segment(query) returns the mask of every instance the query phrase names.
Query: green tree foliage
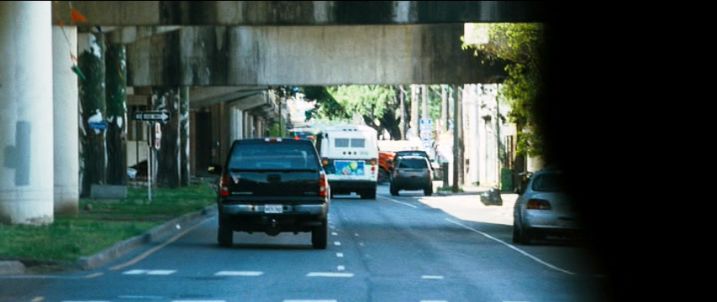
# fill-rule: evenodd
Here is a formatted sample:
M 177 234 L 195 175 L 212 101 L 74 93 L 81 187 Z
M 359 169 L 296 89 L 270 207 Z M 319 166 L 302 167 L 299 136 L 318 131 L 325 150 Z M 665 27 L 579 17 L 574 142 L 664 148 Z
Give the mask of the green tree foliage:
M 338 121 L 350 120 L 354 114 L 360 114 L 366 124 L 381 133 L 386 129 L 393 139 L 398 138 L 400 131 L 398 127 L 401 116 L 399 112 L 399 102 L 397 96 L 397 90 L 394 86 L 378 85 L 344 85 L 340 86 L 320 87 L 303 87 L 305 98 L 317 100 L 318 109 L 313 111 L 311 117 L 325 120 Z
M 543 84 L 542 73 L 543 69 L 542 52 L 544 47 L 543 30 L 542 24 L 536 23 L 499 23 L 479 25 L 476 30 L 487 29 L 489 43 L 477 45 L 464 43 L 464 49 L 474 49 L 474 54 L 484 60 L 504 60 L 508 61 L 506 68 L 508 76 L 502 86 L 500 93 L 510 103 L 512 108 L 510 116 L 511 121 L 517 123 L 518 133 L 518 154 L 538 155 L 542 153 L 542 147 L 540 129 L 535 127 L 536 116 L 532 106 Z

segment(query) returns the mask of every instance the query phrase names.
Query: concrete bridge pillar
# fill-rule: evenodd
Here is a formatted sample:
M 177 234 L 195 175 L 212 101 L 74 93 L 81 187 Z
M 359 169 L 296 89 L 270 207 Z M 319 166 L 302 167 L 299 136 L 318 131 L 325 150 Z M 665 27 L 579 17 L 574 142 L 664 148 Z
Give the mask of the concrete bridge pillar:
M 78 105 L 78 77 L 71 69 L 73 64 L 70 54 L 77 55 L 77 26 L 53 26 L 52 32 L 53 68 L 53 88 L 54 140 L 54 213 L 77 214 L 79 199 L 79 190 Z
M 21 224 L 46 224 L 53 222 L 53 83 L 51 6 L 50 2 L 0 2 L 0 93 L 0 182 L 0 223 Z

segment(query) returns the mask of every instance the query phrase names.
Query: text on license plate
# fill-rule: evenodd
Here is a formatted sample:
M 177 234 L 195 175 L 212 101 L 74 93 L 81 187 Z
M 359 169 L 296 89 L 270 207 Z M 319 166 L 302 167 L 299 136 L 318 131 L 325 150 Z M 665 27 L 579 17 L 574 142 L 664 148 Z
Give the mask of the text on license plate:
M 283 207 L 282 205 L 278 205 L 268 204 L 264 206 L 264 213 L 283 213 Z

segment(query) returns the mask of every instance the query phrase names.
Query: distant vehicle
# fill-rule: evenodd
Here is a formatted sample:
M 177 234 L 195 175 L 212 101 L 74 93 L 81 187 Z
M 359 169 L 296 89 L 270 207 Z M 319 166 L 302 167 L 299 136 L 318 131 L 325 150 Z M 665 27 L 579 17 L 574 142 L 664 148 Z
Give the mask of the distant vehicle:
M 386 151 L 379 151 L 379 169 L 378 182 L 381 183 L 386 182 L 390 180 L 390 174 L 393 169 L 393 160 L 396 152 Z
M 400 190 L 424 190 L 424 195 L 428 196 L 432 195 L 433 191 L 432 180 L 432 175 L 429 161 L 425 157 L 419 156 L 401 156 L 396 158 L 395 167 L 391 177 L 390 190 L 391 195 L 398 196 Z
M 221 246 L 231 246 L 233 242 L 233 231 L 256 232 L 265 232 L 272 237 L 282 232 L 311 232 L 312 247 L 325 250 L 327 242 L 327 218 L 330 200 L 330 189 L 316 150 L 310 141 L 287 138 L 266 138 L 238 140 L 232 144 L 225 166 L 212 165 L 209 169 L 211 173 L 221 174 L 217 202 L 219 214 L 218 241 Z
M 362 199 L 376 199 L 376 187 L 379 171 L 378 160 L 377 133 L 373 128 L 358 125 L 324 127 L 317 137 L 316 148 L 319 153 L 331 187 L 332 194 L 347 194 L 354 192 L 360 195 Z
M 289 136 L 295 139 L 306 139 L 312 141 L 312 142 L 316 140 L 316 136 L 319 132 L 319 129 L 307 127 L 304 127 L 300 128 L 293 128 L 288 130 L 289 134 Z
M 528 244 L 534 239 L 550 234 L 569 233 L 575 233 L 580 230 L 579 221 L 574 203 L 564 191 L 564 175 L 560 170 L 544 169 L 533 174 L 528 181 L 515 204 L 514 209 L 513 242 L 517 243 Z

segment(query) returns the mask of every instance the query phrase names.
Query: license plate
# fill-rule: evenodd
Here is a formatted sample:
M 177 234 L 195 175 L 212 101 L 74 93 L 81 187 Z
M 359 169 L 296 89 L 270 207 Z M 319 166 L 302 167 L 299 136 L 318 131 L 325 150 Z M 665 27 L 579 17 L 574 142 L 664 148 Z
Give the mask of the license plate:
M 274 205 L 268 204 L 264 206 L 264 213 L 270 213 L 274 214 L 279 213 L 283 213 L 283 206 L 281 205 Z

